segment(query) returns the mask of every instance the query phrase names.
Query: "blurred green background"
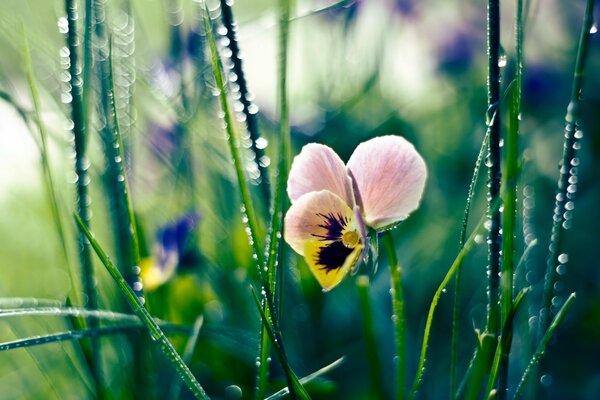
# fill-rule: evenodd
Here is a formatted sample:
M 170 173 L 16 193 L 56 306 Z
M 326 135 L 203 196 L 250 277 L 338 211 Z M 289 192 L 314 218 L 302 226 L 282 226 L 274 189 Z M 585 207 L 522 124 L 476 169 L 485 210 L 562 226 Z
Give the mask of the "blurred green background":
M 409 378 L 414 376 L 426 315 L 433 294 L 457 254 L 461 220 L 473 167 L 485 132 L 486 93 L 485 4 L 477 1 L 377 0 L 349 2 L 325 12 L 310 12 L 331 3 L 318 0 L 297 0 L 290 32 L 289 85 L 294 155 L 304 143 L 319 142 L 331 146 L 346 161 L 358 143 L 378 135 L 399 134 L 413 142 L 428 164 L 429 179 L 421 208 L 394 232 L 405 289 Z M 107 20 L 121 54 L 115 79 L 134 94 L 129 108 L 123 112 L 132 197 L 144 241 L 143 252 L 148 265 L 155 263 L 169 240 L 179 242 L 176 273 L 147 295 L 150 311 L 165 319 L 190 325 L 201 312 L 206 320 L 191 367 L 212 398 L 237 399 L 236 384 L 249 399 L 253 391 L 260 321 L 248 287 L 257 279 L 240 212 L 240 202 L 210 77 L 210 68 L 200 48 L 189 45 L 199 22 L 198 9 L 191 0 L 116 0 L 107 2 Z M 519 183 L 518 256 L 534 237 L 539 242 L 517 272 L 516 285 L 534 288 L 518 318 L 518 335 L 514 337 L 509 386 L 513 391 L 533 348 L 528 326 L 536 327 L 563 135 L 563 128 L 584 1 L 532 1 L 526 28 L 523 105 L 520 145 L 523 168 Z M 578 183 L 573 222 L 564 244 L 570 259 L 556 289 L 560 298 L 577 291 L 577 300 L 548 349 L 542 369 L 540 399 L 600 399 L 600 207 L 600 35 L 592 35 L 589 61 L 584 83 L 583 124 Z M 31 132 L 10 103 L 0 100 L 0 297 L 30 297 L 66 300 L 70 285 L 43 184 L 35 131 Z M 283 328 L 292 367 L 302 377 L 345 355 L 345 363 L 312 386 L 317 398 L 363 399 L 372 397 L 364 335 L 354 276 L 330 293 L 323 294 L 302 260 L 286 248 Z M 66 11 L 59 0 L 3 0 L 0 4 L 0 88 L 26 110 L 33 109 L 23 69 L 21 23 L 30 42 L 36 78 L 42 94 L 43 117 L 50 134 L 51 160 L 65 216 L 73 212 L 74 191 L 68 109 L 61 101 L 65 87 L 60 51 L 65 41 L 56 24 Z M 0 399 L 77 399 L 91 397 L 91 381 L 75 342 L 0 352 Z M 276 158 L 276 2 L 243 0 L 234 5 L 248 86 L 254 95 L 268 158 Z M 130 379 L 138 371 L 147 376 L 148 387 L 135 390 L 138 397 L 148 388 L 162 398 L 174 376 L 157 351 L 145 366 L 133 365 L 125 336 L 102 338 L 106 382 L 115 399 L 132 397 Z M 486 247 L 482 238 L 464 265 L 459 350 L 459 375 L 464 372 L 476 340 L 473 329 L 484 327 Z M 442 298 L 433 327 L 423 398 L 447 398 L 453 296 L 451 288 Z M 382 255 L 379 270 L 371 279 L 370 292 L 387 397 L 392 395 L 393 348 L 388 263 Z M 102 182 L 105 167 L 98 134 L 90 132 L 92 227 L 101 243 L 114 252 L 108 203 Z M 0 318 L 0 342 L 68 329 L 64 320 L 56 317 Z M 502 2 L 502 43 L 508 62 L 502 70 L 504 89 L 514 73 L 513 42 L 513 2 Z M 95 262 L 102 309 L 127 310 L 120 293 L 102 266 Z M 177 111 L 185 85 L 198 91 L 198 110 L 185 122 Z M 485 172 L 477 185 L 472 221 L 478 220 L 485 208 Z M 276 359 L 272 362 L 273 391 L 285 385 Z M 173 227 L 198 214 L 197 227 L 174 234 Z M 70 223 L 71 251 L 76 260 L 75 226 Z M 267 226 L 267 207 L 259 206 L 261 226 Z M 256 178 L 252 158 L 247 155 L 248 177 Z M 256 184 L 252 195 L 257 204 L 265 205 Z M 174 336 L 174 342 L 181 349 L 185 339 Z

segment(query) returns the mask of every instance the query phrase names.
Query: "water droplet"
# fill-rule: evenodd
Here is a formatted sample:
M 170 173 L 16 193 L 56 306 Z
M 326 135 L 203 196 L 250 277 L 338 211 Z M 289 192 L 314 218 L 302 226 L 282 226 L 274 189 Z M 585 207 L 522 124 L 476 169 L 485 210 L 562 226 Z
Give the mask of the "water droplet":
M 565 264 L 561 264 L 556 267 L 556 271 L 558 275 L 564 275 L 566 272 L 566 266 Z
M 68 21 L 66 17 L 60 17 L 57 22 L 58 27 L 59 31 L 61 34 L 65 34 L 68 33 L 69 28 L 68 23 Z
M 552 376 L 548 374 L 541 375 L 540 382 L 543 386 L 548 387 L 552 384 Z
M 501 68 L 505 67 L 507 64 L 507 57 L 505 53 L 503 52 L 500 56 L 498 60 L 498 66 Z
M 597 25 L 594 23 L 590 29 L 589 33 L 592 34 L 593 34 L 597 33 L 598 29 Z
M 558 258 L 557 257 L 559 263 L 563 264 L 568 262 L 568 255 L 567 253 L 563 253 L 559 255 Z
M 242 398 L 243 394 L 242 390 L 239 386 L 235 385 L 231 385 L 225 388 L 225 399 L 230 400 L 237 400 Z

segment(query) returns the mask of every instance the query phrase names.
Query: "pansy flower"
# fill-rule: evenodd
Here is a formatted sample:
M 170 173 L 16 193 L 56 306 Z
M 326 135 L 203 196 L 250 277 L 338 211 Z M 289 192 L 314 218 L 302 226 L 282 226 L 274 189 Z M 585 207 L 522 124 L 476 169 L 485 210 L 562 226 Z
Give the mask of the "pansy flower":
M 147 290 L 153 290 L 170 280 L 175 274 L 177 268 L 186 254 L 186 248 L 190 237 L 192 233 L 196 228 L 200 220 L 200 215 L 194 211 L 185 215 L 179 219 L 160 228 L 157 233 L 157 242 L 153 249 L 153 258 L 147 258 L 142 261 L 141 276 Z
M 393 227 L 418 208 L 423 192 L 427 175 L 426 164 L 412 144 L 402 137 L 389 135 L 375 138 L 360 144 L 355 150 L 346 165 L 330 147 L 314 143 L 306 145 L 293 161 L 287 184 L 287 191 L 292 204 L 285 217 L 285 240 L 298 254 L 303 255 L 312 272 L 325 292 L 337 286 L 348 273 L 365 256 L 368 231 L 380 231 Z

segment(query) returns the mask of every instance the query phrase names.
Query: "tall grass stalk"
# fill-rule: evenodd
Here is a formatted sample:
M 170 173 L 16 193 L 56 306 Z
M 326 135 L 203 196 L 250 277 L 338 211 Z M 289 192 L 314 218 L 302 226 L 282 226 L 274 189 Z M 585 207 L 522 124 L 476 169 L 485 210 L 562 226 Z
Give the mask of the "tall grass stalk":
M 221 18 L 223 25 L 226 30 L 224 34 L 228 41 L 227 46 L 231 53 L 230 57 L 231 63 L 231 71 L 233 74 L 230 80 L 237 85 L 235 92 L 242 109 L 246 128 L 248 132 L 250 140 L 250 149 L 254 155 L 254 161 L 259 172 L 260 186 L 266 205 L 270 202 L 271 191 L 270 186 L 269 172 L 264 158 L 265 156 L 266 140 L 260 136 L 258 121 L 258 108 L 252 101 L 252 94 L 250 93 L 243 68 L 243 61 L 240 52 L 237 36 L 237 25 L 234 19 L 232 7 L 233 5 L 233 0 L 220 0 Z
M 287 84 L 287 52 L 289 25 L 289 18 L 291 5 L 289 0 L 280 0 L 279 5 L 280 9 L 278 47 L 279 51 L 278 64 L 277 99 L 279 119 L 279 159 L 277 167 L 276 186 L 273 194 L 272 207 L 272 216 L 269 230 L 266 271 L 268 292 L 264 292 L 266 296 L 270 293 L 276 295 L 277 278 L 279 275 L 279 297 L 270 299 L 275 305 L 275 315 L 271 315 L 278 330 L 282 303 L 281 296 L 283 292 L 283 265 L 277 265 L 278 258 L 283 252 L 282 240 L 284 232 L 283 221 L 283 216 L 285 205 L 285 190 L 290 160 L 291 142 L 290 135 Z M 265 397 L 268 380 L 269 357 L 270 349 L 266 328 L 262 326 L 259 356 L 259 370 L 257 375 L 256 398 L 261 400 Z M 265 315 L 269 316 L 270 312 L 268 305 L 269 299 L 263 299 L 263 308 Z M 278 275 L 277 270 L 281 271 Z
M 554 285 L 557 279 L 556 267 L 566 262 L 561 256 L 563 252 L 563 240 L 566 230 L 571 226 L 572 211 L 567 208 L 568 202 L 572 206 L 576 190 L 576 181 L 578 165 L 577 152 L 579 141 L 583 135 L 580 119 L 580 108 L 584 75 L 589 47 L 589 40 L 594 22 L 593 13 L 595 0 L 587 0 L 577 51 L 570 101 L 568 105 L 565 120 L 563 150 L 557 187 L 550 243 L 547 260 L 547 269 L 545 275 L 543 301 L 540 311 L 538 338 L 546 331 L 552 318 L 552 299 L 554 295 Z
M 452 331 L 452 347 L 450 373 L 450 399 L 454 398 L 456 391 L 456 380 L 458 356 L 458 339 L 460 316 L 460 288 L 462 268 L 462 263 L 457 270 L 455 280 L 455 288 L 453 308 Z M 487 129 L 478 154 L 469 186 L 460 235 L 459 244 L 459 250 L 463 248 L 466 240 L 466 236 L 471 209 L 472 201 L 474 196 L 475 188 L 478 178 L 484 155 L 487 148 L 489 137 L 489 129 Z
M 440 298 L 452 278 L 463 261 L 465 256 L 469 253 L 475 243 L 475 238 L 483 228 L 488 215 L 484 215 L 475 228 L 456 257 L 446 275 L 436 291 L 433 298 L 429 309 L 423 336 L 423 340 L 416 375 L 411 389 L 410 398 L 411 400 L 415 399 L 420 389 L 425 371 L 425 365 L 427 357 L 427 353 L 431 328 L 435 311 Z M 495 212 L 499 209 L 500 202 L 497 198 L 490 208 L 490 211 Z
M 515 394 L 512 400 L 518 400 L 523 395 L 523 391 L 531 375 L 535 370 L 542 358 L 548 344 L 554 333 L 564 318 L 567 312 L 576 298 L 576 294 L 572 292 L 563 305 L 556 314 L 542 337 L 538 346 L 523 374 L 519 383 L 515 391 Z
M 378 345 L 371 302 L 369 298 L 369 277 L 364 275 L 356 278 L 356 284 L 358 291 L 358 298 L 362 316 L 366 348 L 366 352 L 368 365 L 369 375 L 371 383 L 371 393 L 375 398 L 382 399 L 386 398 L 384 387 L 382 366 L 377 343 Z
M 398 261 L 393 237 L 390 231 L 384 232 L 384 246 L 386 250 L 390 269 L 390 280 L 392 305 L 395 352 L 394 356 L 396 373 L 395 378 L 396 384 L 395 395 L 395 399 L 400 400 L 405 399 L 406 387 L 406 361 L 405 338 L 405 327 L 404 302 L 401 275 L 401 268 Z
M 67 19 L 67 44 L 69 64 L 68 65 L 70 92 L 66 97 L 70 100 L 70 106 L 75 155 L 75 172 L 77 177 L 76 186 L 76 214 L 85 227 L 89 229 L 91 216 L 90 208 L 89 183 L 90 179 L 88 174 L 89 162 L 86 155 L 87 139 L 87 130 L 83 93 L 83 85 L 81 73 L 82 69 L 90 68 L 90 65 L 81 65 L 78 54 L 80 45 L 78 34 L 78 13 L 76 0 L 65 0 Z M 92 264 L 90 244 L 83 233 L 78 233 L 79 258 L 81 265 L 81 273 L 82 285 L 86 300 L 83 305 L 93 309 L 98 307 L 93 262 Z M 96 338 L 92 338 L 88 358 L 93 378 L 96 385 L 98 395 L 101 396 L 102 378 L 100 343 Z M 97 328 L 96 320 L 91 320 L 88 325 L 92 329 Z
M 209 398 L 200 384 L 196 379 L 187 366 L 163 332 L 158 324 L 147 311 L 140 299 L 123 277 L 119 270 L 112 262 L 105 252 L 78 216 L 74 216 L 80 229 L 86 236 L 98 257 L 116 283 L 134 312 L 139 318 L 147 330 L 151 337 L 153 342 L 160 346 L 161 350 L 194 396 L 198 399 L 208 400 Z
M 513 309 L 513 288 L 515 260 L 515 239 L 517 208 L 517 181 L 519 173 L 519 148 L 518 143 L 519 137 L 523 67 L 523 0 L 516 0 L 516 12 L 514 29 L 515 33 L 515 74 L 509 113 L 509 124 L 505 140 L 506 150 L 505 167 L 503 177 L 503 199 L 502 230 L 503 234 L 502 241 L 501 308 L 502 327 L 503 335 L 499 342 L 500 350 L 500 360 L 497 395 L 498 400 L 505 400 L 507 392 L 509 361 L 512 333 L 512 321 L 510 324 L 511 330 L 506 329 L 509 317 L 514 316 Z M 508 339 L 505 335 L 509 335 Z
M 486 324 L 486 332 L 496 337 L 500 328 L 499 301 L 499 285 L 501 238 L 500 230 L 501 226 L 499 210 L 492 212 L 491 206 L 500 196 L 501 183 L 500 130 L 501 121 L 500 114 L 500 13 L 500 0 L 488 0 L 487 11 L 487 44 L 488 66 L 487 91 L 488 109 L 493 109 L 496 116 L 490 122 L 490 134 L 488 150 L 489 179 L 488 186 L 489 211 L 491 223 L 488 238 L 488 276 L 489 280 L 488 287 L 488 304 Z
M 60 210 L 57 191 L 49 157 L 47 132 L 41 116 L 41 104 L 34 75 L 29 46 L 25 31 L 24 25 L 22 25 L 23 47 L 23 58 L 24 68 L 34 109 L 34 119 L 37 126 L 40 138 L 40 150 L 43 176 L 50 205 L 52 216 L 59 239 L 63 258 L 69 275 L 71 287 L 69 297 L 71 302 L 75 304 L 81 304 L 82 300 L 78 290 L 79 286 L 76 277 L 75 267 L 72 262 L 67 243 L 68 242 L 63 220 Z

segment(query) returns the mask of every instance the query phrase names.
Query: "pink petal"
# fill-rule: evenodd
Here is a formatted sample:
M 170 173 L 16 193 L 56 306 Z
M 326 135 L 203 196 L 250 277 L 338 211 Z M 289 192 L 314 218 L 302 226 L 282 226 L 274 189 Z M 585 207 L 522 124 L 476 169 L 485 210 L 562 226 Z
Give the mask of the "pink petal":
M 327 190 L 337 195 L 345 201 L 349 206 L 354 204 L 350 181 L 344 164 L 337 154 L 330 147 L 320 144 L 312 143 L 304 146 L 300 153 L 294 158 L 287 182 L 287 190 L 292 203 L 306 193 L 323 190 Z
M 339 215 L 354 223 L 354 213 L 340 197 L 329 191 L 323 190 L 316 192 L 311 192 L 304 195 L 297 199 L 290 207 L 285 217 L 284 224 L 284 237 L 287 243 L 299 254 L 304 255 L 305 242 L 309 240 L 313 240 L 327 235 L 327 230 L 324 226 L 324 216 L 331 215 L 337 216 Z
M 355 150 L 347 164 L 350 174 L 354 180 L 356 201 L 361 204 L 367 225 L 375 229 L 380 229 L 403 220 L 412 212 L 418 208 L 424 189 L 427 173 L 425 162 L 411 143 L 399 136 L 381 136 L 360 144 Z

